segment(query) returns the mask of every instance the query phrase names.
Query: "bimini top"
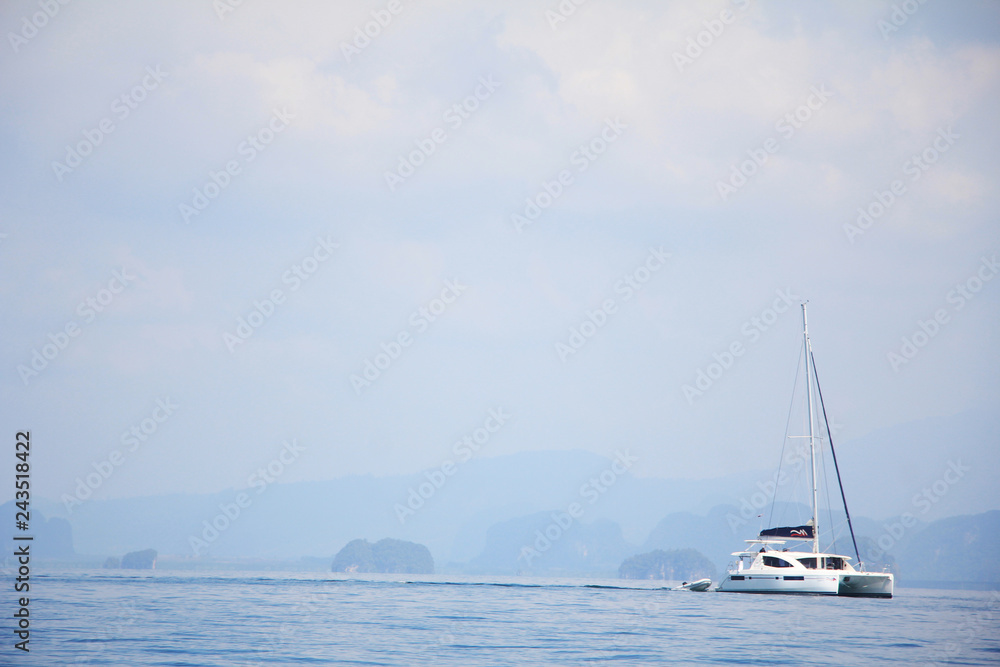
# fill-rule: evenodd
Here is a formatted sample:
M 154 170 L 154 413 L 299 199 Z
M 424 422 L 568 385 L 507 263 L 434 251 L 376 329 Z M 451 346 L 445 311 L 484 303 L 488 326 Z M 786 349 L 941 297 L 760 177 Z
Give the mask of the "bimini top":
M 761 538 L 773 538 L 814 540 L 814 526 L 809 524 L 805 525 L 785 527 L 778 527 L 762 530 L 759 534 Z

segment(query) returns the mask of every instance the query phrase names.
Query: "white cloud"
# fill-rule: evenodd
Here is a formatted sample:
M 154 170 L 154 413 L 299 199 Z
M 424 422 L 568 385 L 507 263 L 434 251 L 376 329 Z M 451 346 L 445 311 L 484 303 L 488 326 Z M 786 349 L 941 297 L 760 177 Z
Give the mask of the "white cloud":
M 901 130 L 918 134 L 933 132 L 937 127 L 952 123 L 978 104 L 982 104 L 988 94 L 996 95 L 1000 81 L 1000 48 L 970 47 L 951 52 L 939 48 L 928 38 L 910 41 L 909 48 L 891 54 L 885 62 L 875 64 L 872 68 L 867 96 L 872 112 L 888 111 L 891 115 L 893 126 Z

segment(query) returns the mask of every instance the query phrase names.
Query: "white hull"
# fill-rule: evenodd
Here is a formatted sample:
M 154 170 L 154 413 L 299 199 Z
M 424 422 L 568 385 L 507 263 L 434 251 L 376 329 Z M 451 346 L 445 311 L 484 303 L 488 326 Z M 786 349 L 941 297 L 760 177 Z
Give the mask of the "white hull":
M 826 571 L 789 574 L 762 571 L 744 570 L 738 573 L 730 573 L 716 589 L 721 592 L 732 592 L 774 594 L 801 594 L 834 595 L 858 597 L 880 597 L 891 598 L 893 594 L 893 575 L 883 573 L 853 572 L 832 573 Z
M 737 574 L 729 574 L 720 584 L 716 590 L 723 592 L 763 593 L 780 594 L 816 594 L 837 595 L 839 591 L 839 575 L 835 573 L 818 572 L 813 574 L 806 573 L 790 575 L 761 571 L 745 570 Z
M 864 597 L 882 597 L 889 598 L 893 597 L 894 579 L 892 574 L 884 573 L 855 572 L 840 575 L 839 589 L 838 594 L 843 596 Z

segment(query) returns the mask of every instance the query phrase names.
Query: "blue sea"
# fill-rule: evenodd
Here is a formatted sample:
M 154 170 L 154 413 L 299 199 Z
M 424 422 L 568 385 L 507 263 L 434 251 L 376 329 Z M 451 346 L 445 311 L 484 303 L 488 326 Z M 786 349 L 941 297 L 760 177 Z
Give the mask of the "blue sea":
M 974 665 L 1000 662 L 1000 593 L 899 588 L 892 600 L 771 596 L 666 590 L 662 582 L 450 576 L 366 575 L 362 579 L 315 573 L 197 573 L 161 571 L 134 573 L 98 570 L 32 575 L 30 654 L 14 650 L 10 632 L 0 653 L 4 665 L 198 665 L 603 665 Z

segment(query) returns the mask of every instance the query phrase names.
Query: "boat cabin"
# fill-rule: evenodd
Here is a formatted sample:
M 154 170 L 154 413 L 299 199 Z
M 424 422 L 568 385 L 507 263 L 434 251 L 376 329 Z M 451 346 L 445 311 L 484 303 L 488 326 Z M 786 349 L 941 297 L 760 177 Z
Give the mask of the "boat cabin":
M 753 545 L 761 545 L 759 551 L 748 550 L 731 554 L 739 558 L 736 570 L 741 571 L 748 569 L 778 569 L 787 571 L 800 569 L 817 570 L 844 571 L 853 572 L 854 568 L 848 563 L 850 557 L 839 555 L 801 551 L 791 551 L 787 549 L 777 550 L 772 546 L 784 544 L 784 541 L 768 540 L 747 540 Z
M 791 561 L 798 561 L 801 565 L 807 569 L 814 569 L 841 570 L 845 569 L 845 557 L 841 556 L 813 556 L 801 557 L 800 553 L 778 552 L 786 558 L 777 556 L 767 555 L 762 556 L 762 565 L 766 567 L 784 568 L 795 567 Z

